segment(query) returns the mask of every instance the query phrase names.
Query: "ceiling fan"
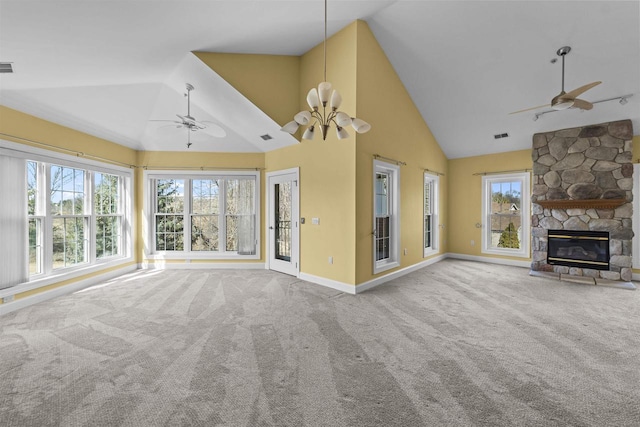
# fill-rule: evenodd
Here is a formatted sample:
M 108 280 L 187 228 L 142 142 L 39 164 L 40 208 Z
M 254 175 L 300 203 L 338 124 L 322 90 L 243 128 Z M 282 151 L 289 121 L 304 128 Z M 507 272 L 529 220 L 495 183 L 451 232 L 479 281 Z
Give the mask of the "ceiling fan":
M 593 82 L 582 86 L 569 92 L 565 92 L 564 88 L 565 66 L 565 56 L 571 51 L 571 47 L 565 46 L 557 50 L 556 54 L 562 58 L 562 85 L 561 92 L 550 101 L 552 103 L 521 110 L 510 113 L 508 114 L 514 114 L 533 110 L 545 107 L 549 107 L 555 110 L 562 110 L 570 108 L 576 108 L 584 110 L 589 110 L 593 108 L 593 103 L 577 98 L 580 95 L 590 89 L 602 83 L 601 81 Z
M 186 83 L 186 88 L 187 92 L 184 94 L 187 98 L 187 114 L 185 115 L 175 114 L 180 120 L 151 120 L 149 121 L 167 122 L 174 123 L 168 126 L 174 126 L 177 128 L 182 128 L 187 130 L 187 148 L 189 148 L 192 144 L 190 140 L 190 132 L 202 131 L 211 136 L 221 138 L 226 136 L 226 133 L 224 129 L 215 123 L 208 121 L 198 121 L 191 115 L 190 108 L 190 93 L 195 89 L 193 85 Z

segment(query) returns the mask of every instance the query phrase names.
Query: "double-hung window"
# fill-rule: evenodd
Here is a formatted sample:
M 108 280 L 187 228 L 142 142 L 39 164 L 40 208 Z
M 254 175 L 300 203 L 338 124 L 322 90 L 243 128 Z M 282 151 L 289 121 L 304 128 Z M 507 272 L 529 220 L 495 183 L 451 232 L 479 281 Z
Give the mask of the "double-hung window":
M 424 205 L 423 209 L 424 219 L 423 225 L 424 237 L 423 241 L 424 257 L 438 252 L 438 204 L 439 182 L 439 176 L 428 173 L 424 173 Z
M 184 173 L 162 172 L 158 171 L 147 174 L 152 212 L 153 231 L 150 236 L 154 250 L 149 255 L 160 254 L 164 257 L 183 258 L 247 257 L 252 259 L 258 257 L 259 239 L 257 234 L 259 217 L 258 213 L 259 199 L 259 173 L 255 172 L 218 173 L 214 172 Z
M 88 262 L 88 234 L 90 213 L 87 204 L 88 193 L 87 176 L 87 171 L 78 168 L 58 165 L 51 165 L 49 169 L 50 175 L 50 205 L 52 233 L 53 260 L 52 269 L 54 270 L 82 264 Z
M 487 175 L 482 178 L 483 192 L 483 210 L 484 224 L 482 238 L 482 253 L 522 257 L 529 257 L 530 223 L 530 175 L 527 171 L 522 173 Z
M 122 177 L 114 174 L 94 172 L 94 196 L 96 247 L 96 258 L 101 259 L 121 255 L 122 242 L 122 226 L 124 218 L 122 206 Z
M 51 274 L 60 274 L 80 268 L 122 259 L 131 255 L 131 235 L 132 201 L 131 192 L 132 174 L 122 168 L 101 167 L 95 162 L 85 163 L 67 160 L 63 158 L 51 158 L 41 155 L 34 155 L 26 160 L 28 243 L 28 262 L 30 279 L 43 278 Z

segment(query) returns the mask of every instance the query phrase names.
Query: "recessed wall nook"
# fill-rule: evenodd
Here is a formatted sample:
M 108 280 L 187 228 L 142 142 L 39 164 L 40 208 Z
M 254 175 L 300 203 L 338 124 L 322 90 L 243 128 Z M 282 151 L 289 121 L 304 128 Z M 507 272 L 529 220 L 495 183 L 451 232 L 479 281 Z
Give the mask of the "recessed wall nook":
M 533 138 L 532 233 L 532 256 L 531 275 L 554 274 L 575 279 L 582 278 L 589 283 L 600 284 L 610 281 L 627 282 L 624 287 L 632 287 L 632 219 L 633 183 L 632 140 L 633 132 L 631 119 L 535 134 Z M 590 254 L 589 241 L 595 235 L 608 235 L 608 260 L 600 260 L 603 254 L 596 250 L 603 244 L 592 246 L 594 252 Z M 550 253 L 549 236 L 557 240 L 561 235 L 560 252 Z M 588 262 L 598 254 L 598 265 Z

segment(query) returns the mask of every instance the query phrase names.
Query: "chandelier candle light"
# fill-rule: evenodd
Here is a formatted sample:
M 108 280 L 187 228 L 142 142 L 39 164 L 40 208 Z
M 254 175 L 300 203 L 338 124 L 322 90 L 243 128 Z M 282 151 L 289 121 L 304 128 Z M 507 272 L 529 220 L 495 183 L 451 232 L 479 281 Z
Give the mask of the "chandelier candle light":
M 300 126 L 310 125 L 303 134 L 301 138 L 310 140 L 314 138 L 316 125 L 320 128 L 323 140 L 326 140 L 327 133 L 332 123 L 336 125 L 337 139 L 345 139 L 350 135 L 344 128 L 351 125 L 356 132 L 361 133 L 365 133 L 371 129 L 371 125 L 361 119 L 356 118 L 338 110 L 342 102 L 342 96 L 335 90 L 332 91 L 332 84 L 326 81 L 326 51 L 327 29 L 327 0 L 325 0 L 324 31 L 324 81 L 319 84 L 317 89 L 313 88 L 307 93 L 307 102 L 312 110 L 308 111 L 304 110 L 295 115 L 293 121 L 289 122 L 280 129 L 294 135 Z M 327 104 L 329 104 L 329 111 L 327 111 Z

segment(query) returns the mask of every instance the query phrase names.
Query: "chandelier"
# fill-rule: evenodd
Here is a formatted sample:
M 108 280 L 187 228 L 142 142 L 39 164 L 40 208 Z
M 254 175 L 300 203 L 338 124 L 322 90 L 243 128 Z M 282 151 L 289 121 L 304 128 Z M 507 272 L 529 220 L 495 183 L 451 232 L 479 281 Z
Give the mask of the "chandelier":
M 319 84 L 317 89 L 313 88 L 307 93 L 307 103 L 311 109 L 310 111 L 304 110 L 296 114 L 293 121 L 289 122 L 280 129 L 293 135 L 298 130 L 299 126 L 311 125 L 303 132 L 302 138 L 309 140 L 314 138 L 316 127 L 320 129 L 323 140 L 326 140 L 327 134 L 332 123 L 336 126 L 337 139 L 346 139 L 349 135 L 345 127 L 351 125 L 357 133 L 365 133 L 371 129 L 370 124 L 361 119 L 353 117 L 344 112 L 338 110 L 342 102 L 342 96 L 335 90 L 332 91 L 332 87 L 331 83 L 327 82 L 326 73 L 327 8 L 327 0 L 324 0 L 324 7 L 324 81 Z

